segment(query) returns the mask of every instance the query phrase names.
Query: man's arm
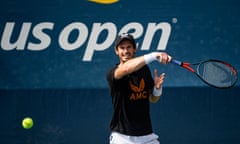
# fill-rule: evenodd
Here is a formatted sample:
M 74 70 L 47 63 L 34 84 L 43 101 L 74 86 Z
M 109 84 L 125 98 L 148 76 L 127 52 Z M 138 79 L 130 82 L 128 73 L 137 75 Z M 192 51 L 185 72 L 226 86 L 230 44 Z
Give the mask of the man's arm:
M 118 66 L 119 67 L 115 70 L 114 77 L 117 79 L 119 79 L 126 75 L 127 75 L 133 72 L 138 70 L 143 67 L 146 63 L 145 62 L 144 56 L 139 56 L 141 57 L 137 57 L 129 60 L 123 64 Z
M 149 97 L 150 102 L 155 103 L 159 101 L 162 94 L 162 86 L 164 81 L 165 75 L 165 73 L 163 73 L 159 76 L 158 77 L 158 72 L 156 68 L 154 71 L 154 86 L 153 91 L 152 89 Z
M 150 94 L 149 99 L 149 101 L 153 103 L 157 103 L 160 99 L 161 95 L 159 96 L 155 96 L 152 94 Z
M 168 64 L 166 63 L 170 62 L 169 55 L 165 53 L 161 52 L 152 52 L 152 53 L 142 56 L 137 57 L 129 60 L 123 64 L 119 65 L 119 67 L 115 70 L 114 77 L 117 79 L 123 78 L 122 77 L 140 69 L 141 68 L 146 64 L 150 63 L 155 60 L 157 60 L 162 63 L 164 64 Z

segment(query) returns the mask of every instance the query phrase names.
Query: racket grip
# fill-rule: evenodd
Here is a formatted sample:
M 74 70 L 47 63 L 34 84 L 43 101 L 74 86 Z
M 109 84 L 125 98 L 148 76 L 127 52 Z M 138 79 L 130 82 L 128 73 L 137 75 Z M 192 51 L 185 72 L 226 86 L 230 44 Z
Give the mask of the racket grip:
M 182 62 L 175 59 L 173 59 L 172 58 L 171 63 L 181 66 L 182 64 Z

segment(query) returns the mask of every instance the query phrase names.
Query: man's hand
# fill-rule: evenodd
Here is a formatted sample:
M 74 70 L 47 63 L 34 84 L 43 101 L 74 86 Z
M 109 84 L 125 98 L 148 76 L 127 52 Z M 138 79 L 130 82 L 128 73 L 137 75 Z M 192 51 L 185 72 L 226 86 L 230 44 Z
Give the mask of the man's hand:
M 160 89 L 161 88 L 164 81 L 165 75 L 165 73 L 163 73 L 159 76 L 158 77 L 158 72 L 156 68 L 154 71 L 154 82 L 156 89 Z
M 165 73 L 163 73 L 159 76 L 158 77 L 158 72 L 155 68 L 154 73 L 154 86 L 153 91 L 149 98 L 150 102 L 154 103 L 158 102 L 162 94 L 162 85 L 164 81 L 165 75 Z
M 168 64 L 171 60 L 172 59 L 171 56 L 164 52 L 158 52 L 157 51 L 156 56 L 160 63 L 164 64 Z

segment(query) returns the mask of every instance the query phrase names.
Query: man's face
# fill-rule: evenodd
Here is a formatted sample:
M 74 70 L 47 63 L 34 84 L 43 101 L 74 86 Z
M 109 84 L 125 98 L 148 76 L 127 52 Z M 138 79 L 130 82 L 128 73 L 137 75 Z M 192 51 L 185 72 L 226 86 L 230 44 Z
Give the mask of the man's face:
M 136 54 L 136 49 L 133 45 L 129 40 L 123 40 L 117 47 L 115 50 L 116 54 L 119 56 L 120 62 L 121 63 L 123 63 L 132 58 L 134 58 L 135 52 Z

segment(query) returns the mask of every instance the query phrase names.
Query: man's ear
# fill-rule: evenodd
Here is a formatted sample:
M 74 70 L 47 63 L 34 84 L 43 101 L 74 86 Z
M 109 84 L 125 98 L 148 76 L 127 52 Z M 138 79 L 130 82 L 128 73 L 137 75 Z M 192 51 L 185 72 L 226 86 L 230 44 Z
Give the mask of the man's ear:
M 134 56 L 136 54 L 137 50 L 136 46 L 135 48 L 134 46 Z
M 135 48 L 134 53 L 135 54 L 137 52 L 137 48 Z

